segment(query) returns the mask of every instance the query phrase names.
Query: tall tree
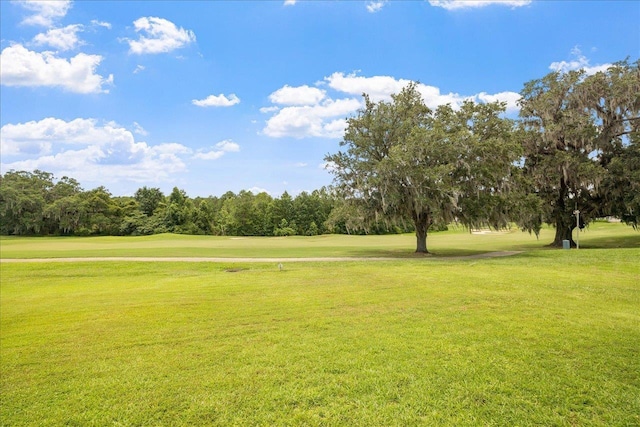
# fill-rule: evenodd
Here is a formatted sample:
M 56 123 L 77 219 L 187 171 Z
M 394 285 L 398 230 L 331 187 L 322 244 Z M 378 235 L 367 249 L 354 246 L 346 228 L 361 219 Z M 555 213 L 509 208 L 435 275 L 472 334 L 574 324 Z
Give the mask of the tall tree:
M 14 234 L 18 235 L 46 233 L 44 213 L 49 193 L 53 187 L 53 177 L 51 173 L 35 170 L 34 172 L 18 171 L 10 171 L 5 174 L 0 182 L 0 226 L 3 234 Z
M 138 203 L 142 212 L 147 216 L 152 216 L 154 212 L 165 200 L 165 196 L 159 188 L 149 188 L 145 186 L 136 191 L 134 197 Z
M 356 117 L 350 118 L 341 146 L 346 147 L 346 151 L 327 156 L 338 189 L 349 204 L 356 207 L 366 222 L 373 223 L 382 217 L 391 221 L 412 221 L 416 234 L 416 253 L 427 253 L 427 234 L 432 225 L 457 220 L 468 226 L 483 224 L 499 227 L 507 224 L 506 203 L 494 202 L 508 190 L 514 161 L 520 156 L 519 146 L 512 139 L 512 122 L 501 117 L 505 105 L 499 104 L 480 105 L 468 101 L 457 111 L 447 104 L 433 111 L 424 104 L 415 82 L 392 97 L 390 102 L 381 101 L 375 104 L 365 93 L 365 104 Z
M 542 214 L 532 222 L 519 224 L 526 229 L 535 229 L 541 220 L 556 227 L 552 246 L 562 246 L 564 240 L 569 240 L 573 246 L 572 232 L 577 226 L 581 227 L 618 205 L 627 189 L 620 186 L 602 186 L 606 182 L 613 184 L 611 173 L 621 173 L 614 160 L 628 147 L 629 136 L 638 131 L 640 108 L 640 76 L 637 62 L 633 65 L 625 61 L 613 65 L 608 70 L 587 76 L 584 70 L 565 73 L 553 72 L 542 78 L 525 84 L 522 94 L 520 115 L 524 138 L 524 171 L 531 183 L 531 193 L 539 197 Z M 579 211 L 580 225 L 575 214 Z M 608 168 L 612 161 L 614 168 Z

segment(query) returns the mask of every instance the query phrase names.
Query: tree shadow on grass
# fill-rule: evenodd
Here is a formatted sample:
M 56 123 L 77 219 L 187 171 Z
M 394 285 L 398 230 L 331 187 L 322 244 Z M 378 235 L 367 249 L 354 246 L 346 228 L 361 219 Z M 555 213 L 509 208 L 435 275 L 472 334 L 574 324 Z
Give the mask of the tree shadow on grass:
M 636 248 L 640 248 L 640 232 L 633 232 L 635 233 L 621 236 L 611 236 L 593 237 L 595 238 L 588 237 L 580 239 L 580 249 L 601 249 Z

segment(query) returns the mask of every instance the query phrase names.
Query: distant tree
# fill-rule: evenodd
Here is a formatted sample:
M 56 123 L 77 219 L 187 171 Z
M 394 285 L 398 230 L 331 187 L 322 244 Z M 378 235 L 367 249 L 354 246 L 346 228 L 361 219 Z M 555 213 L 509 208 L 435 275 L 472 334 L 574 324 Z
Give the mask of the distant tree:
M 167 205 L 164 211 L 164 226 L 169 232 L 190 234 L 193 233 L 194 229 L 192 218 L 193 218 L 193 203 L 189 198 L 185 191 L 178 188 L 174 187 L 171 194 L 167 197 Z
M 8 171 L 2 178 L 0 182 L 0 225 L 2 234 L 14 234 L 18 235 L 33 234 L 38 234 L 46 232 L 44 214 L 49 196 L 49 193 L 54 186 L 52 174 L 37 170 L 33 172 L 19 171 Z
M 159 188 L 149 188 L 145 186 L 136 191 L 134 197 L 138 203 L 142 212 L 147 216 L 152 216 L 154 212 L 165 200 L 165 196 Z
M 640 121 L 640 74 L 637 61 L 634 65 L 625 61 L 613 65 L 607 70 L 587 77 L 584 71 L 556 72 L 525 84 L 522 94 L 520 114 L 524 147 L 524 172 L 530 184 L 530 192 L 539 199 L 540 215 L 527 217 L 527 221 L 520 221 L 521 227 L 531 230 L 539 229 L 541 221 L 555 226 L 555 236 L 551 246 L 561 247 L 564 240 L 569 240 L 573 246 L 572 231 L 578 225 L 573 211 L 579 210 L 580 227 L 608 212 L 621 214 L 628 202 L 633 205 L 635 197 L 628 198 L 629 191 L 637 187 L 624 165 L 632 166 L 635 150 L 629 147 L 629 139 L 638 132 Z
M 80 228 L 80 233 L 85 234 L 112 235 L 117 235 L 120 231 L 120 225 L 122 218 L 122 210 L 111 197 L 111 194 L 103 185 L 92 190 L 82 193 L 81 202 L 81 208 L 86 214 Z
M 365 94 L 365 106 L 356 117 L 350 118 L 341 146 L 346 147 L 346 151 L 327 156 L 325 160 L 331 163 L 337 189 L 349 204 L 353 206 L 365 222 L 371 224 L 383 219 L 389 221 L 412 222 L 416 233 L 416 252 L 427 253 L 427 232 L 435 224 L 457 220 L 468 226 L 484 224 L 502 228 L 508 224 L 508 206 L 505 197 L 513 182 L 514 163 L 520 156 L 519 146 L 513 139 L 512 122 L 500 117 L 504 110 L 504 104 L 478 104 L 466 101 L 458 111 L 449 106 L 442 106 L 433 111 L 424 104 L 415 82 L 406 87 L 389 102 L 382 101 L 375 103 Z
M 285 219 L 290 228 L 292 222 L 295 222 L 295 211 L 293 199 L 289 193 L 286 191 L 278 198 L 274 198 L 269 209 L 270 222 L 274 230 L 280 226 L 282 219 Z

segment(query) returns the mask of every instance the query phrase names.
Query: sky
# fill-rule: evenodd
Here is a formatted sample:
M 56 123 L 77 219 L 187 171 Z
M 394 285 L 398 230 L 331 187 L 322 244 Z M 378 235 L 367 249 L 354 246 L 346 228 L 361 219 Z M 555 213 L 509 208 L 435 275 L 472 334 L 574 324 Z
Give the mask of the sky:
M 103 185 L 115 196 L 130 196 L 143 186 L 160 188 L 167 195 L 176 186 L 192 197 L 220 196 L 228 191 L 265 191 L 277 198 L 285 191 L 293 195 L 327 186 L 333 181 L 323 157 L 339 150 L 347 119 L 357 114 L 366 92 L 374 100 L 388 100 L 411 81 L 417 81 L 425 103 L 433 108 L 450 102 L 454 107 L 467 98 L 478 102 L 507 101 L 507 116 L 517 117 L 519 94 L 525 83 L 553 72 L 584 68 L 590 74 L 628 57 L 632 62 L 640 58 L 640 1 L 467 0 L 359 1 L 70 1 L 0 1 L 0 172 L 40 170 L 77 179 L 86 191 Z

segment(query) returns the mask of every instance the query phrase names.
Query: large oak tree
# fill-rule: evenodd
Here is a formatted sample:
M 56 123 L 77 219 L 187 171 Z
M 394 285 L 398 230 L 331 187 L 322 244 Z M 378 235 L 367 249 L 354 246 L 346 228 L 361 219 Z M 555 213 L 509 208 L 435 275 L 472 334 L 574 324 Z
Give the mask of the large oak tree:
M 577 227 L 579 217 L 581 227 L 598 217 L 610 214 L 623 214 L 629 202 L 638 199 L 630 192 L 637 191 L 638 185 L 633 183 L 632 174 L 627 176 L 623 166 L 633 164 L 633 146 L 629 144 L 637 135 L 640 123 L 640 82 L 639 61 L 632 65 L 625 61 L 613 65 L 605 71 L 587 76 L 584 70 L 565 73 L 555 72 L 526 84 L 522 92 L 520 117 L 523 131 L 524 161 L 524 172 L 530 181 L 530 192 L 539 199 L 540 215 L 527 217 L 528 221 L 519 221 L 526 230 L 539 229 L 541 221 L 555 226 L 555 237 L 552 246 L 562 246 L 563 240 L 569 240 L 574 247 L 571 231 Z
M 485 104 L 466 102 L 457 110 L 446 104 L 433 110 L 426 106 L 419 92 L 417 83 L 411 83 L 389 101 L 373 102 L 364 94 L 364 106 L 355 117 L 350 118 L 341 146 L 347 149 L 325 157 L 335 178 L 336 187 L 348 205 L 357 212 L 364 223 L 375 223 L 382 218 L 391 221 L 412 221 L 416 234 L 416 253 L 427 253 L 427 233 L 434 224 L 458 221 L 469 228 L 486 225 L 498 228 L 507 226 L 509 204 L 506 199 L 508 192 L 514 185 L 515 161 L 520 157 L 520 146 L 513 139 L 512 122 L 502 117 L 504 105 L 499 103 Z

